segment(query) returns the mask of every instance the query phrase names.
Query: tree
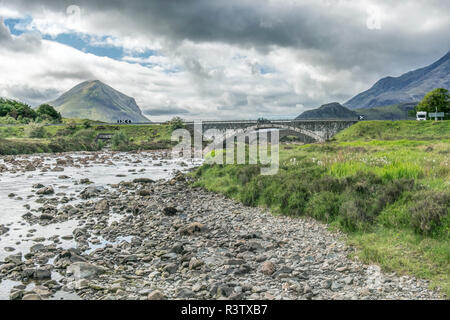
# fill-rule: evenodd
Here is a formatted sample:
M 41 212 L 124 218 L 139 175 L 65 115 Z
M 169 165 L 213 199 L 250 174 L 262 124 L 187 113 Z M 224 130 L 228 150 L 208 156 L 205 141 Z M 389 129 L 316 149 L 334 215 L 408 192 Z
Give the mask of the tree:
M 416 106 L 416 111 L 437 112 L 441 112 L 450 113 L 450 95 L 449 90 L 442 88 L 438 88 L 426 94 L 422 101 Z
M 0 117 L 9 116 L 15 119 L 17 119 L 20 115 L 21 119 L 35 119 L 37 115 L 35 111 L 29 106 L 23 103 L 14 100 L 2 99 L 0 97 Z
M 169 121 L 169 125 L 172 131 L 175 131 L 173 130 L 184 128 L 184 120 L 179 117 L 174 117 Z
M 43 120 L 47 119 L 53 122 L 61 122 L 62 118 L 61 114 L 54 109 L 55 108 L 50 105 L 46 104 L 42 104 L 37 108 L 36 112 L 39 117 Z

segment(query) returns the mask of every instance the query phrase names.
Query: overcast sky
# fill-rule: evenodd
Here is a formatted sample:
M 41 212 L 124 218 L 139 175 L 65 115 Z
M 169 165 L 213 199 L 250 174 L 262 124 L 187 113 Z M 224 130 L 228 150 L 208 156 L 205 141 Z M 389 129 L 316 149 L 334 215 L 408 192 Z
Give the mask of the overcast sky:
M 177 115 L 187 119 L 241 119 L 262 117 L 275 118 L 294 117 L 306 110 L 334 101 L 343 103 L 356 94 L 369 88 L 382 77 L 393 76 L 428 65 L 447 53 L 450 48 L 450 1 L 436 0 L 381 1 L 363 0 L 206 0 L 154 1 L 144 0 L 76 1 L 44 0 L 40 1 L 0 0 L 0 96 L 22 100 L 34 106 L 51 100 L 82 81 L 98 79 L 134 98 L 150 120 L 165 120 Z

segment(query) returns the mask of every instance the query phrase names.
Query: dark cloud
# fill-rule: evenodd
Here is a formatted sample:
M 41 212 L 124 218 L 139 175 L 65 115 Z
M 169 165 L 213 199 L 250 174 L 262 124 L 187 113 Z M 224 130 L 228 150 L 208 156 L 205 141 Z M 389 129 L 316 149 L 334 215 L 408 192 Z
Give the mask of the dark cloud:
M 363 89 L 367 89 L 379 78 L 389 75 L 396 76 L 416 68 L 430 64 L 450 50 L 450 38 L 447 33 L 450 28 L 450 5 L 449 1 L 431 0 L 425 1 L 415 0 L 411 1 L 303 0 L 279 1 L 253 0 L 160 0 L 108 0 L 42 0 L 38 1 L 12 0 L 2 2 L 19 11 L 32 15 L 49 11 L 64 13 L 69 6 L 75 4 L 81 8 L 81 18 L 87 20 L 90 27 L 89 32 L 123 37 L 157 39 L 162 41 L 165 55 L 181 56 L 183 67 L 192 77 L 192 85 L 201 97 L 210 100 L 229 91 L 226 101 L 213 101 L 216 110 L 230 113 L 236 110 L 271 110 L 293 109 L 298 105 L 315 107 L 327 102 L 337 100 L 343 102 Z M 212 43 L 229 45 L 237 48 L 254 49 L 260 54 L 268 56 L 276 50 L 287 49 L 294 65 L 306 65 L 315 69 L 310 73 L 308 68 L 287 79 L 294 84 L 275 92 L 270 90 L 275 84 L 261 80 L 261 86 L 266 88 L 259 93 L 261 99 L 251 98 L 252 92 L 243 92 L 237 84 L 225 83 L 224 71 L 209 68 L 201 57 L 183 47 L 186 41 L 196 44 Z M 380 29 L 367 28 L 368 10 L 371 4 L 378 6 L 389 19 L 381 21 Z M 20 42 L 19 38 L 13 39 L 0 23 L 0 42 L 24 44 L 33 43 L 33 38 Z M 88 71 L 81 71 L 71 75 L 61 72 L 55 72 L 54 77 L 91 78 Z M 248 61 L 249 73 L 255 77 L 261 76 L 261 66 L 256 62 Z M 158 114 L 173 114 L 162 106 L 153 110 Z M 319 81 L 312 74 L 320 75 Z M 273 65 L 275 74 L 278 65 Z
M 287 47 L 299 50 L 299 59 L 304 59 L 322 66 L 332 67 L 339 69 L 358 66 L 372 72 L 390 68 L 396 70 L 399 64 L 420 65 L 425 63 L 427 54 L 436 58 L 446 52 L 450 46 L 450 39 L 445 31 L 450 25 L 449 20 L 442 25 L 442 32 L 429 31 L 420 29 L 420 21 L 411 21 L 419 16 L 423 20 L 430 18 L 424 14 L 437 13 L 450 15 L 450 4 L 446 1 L 430 1 L 420 4 L 427 9 L 421 17 L 420 12 L 404 12 L 404 16 L 400 17 L 404 23 L 408 23 L 404 29 L 395 25 L 381 26 L 381 30 L 371 30 L 365 25 L 368 18 L 367 7 L 357 5 L 359 1 L 288 1 L 284 2 L 229 0 L 190 0 L 153 1 L 143 0 L 126 1 L 116 0 L 104 1 L 80 0 L 76 2 L 86 16 L 96 12 L 101 12 L 112 17 L 121 16 L 120 24 L 114 19 L 104 22 L 106 28 L 113 30 L 122 35 L 137 35 L 162 36 L 168 41 L 175 43 L 186 39 L 195 42 L 222 42 L 248 48 L 253 47 L 263 52 L 269 51 L 274 47 Z M 32 10 L 52 9 L 63 13 L 73 1 L 44 0 L 40 1 L 23 1 L 17 1 Z M 383 0 L 375 3 L 392 7 L 402 5 Z M 413 5 L 421 1 L 408 1 Z M 413 10 L 421 10 L 419 6 Z

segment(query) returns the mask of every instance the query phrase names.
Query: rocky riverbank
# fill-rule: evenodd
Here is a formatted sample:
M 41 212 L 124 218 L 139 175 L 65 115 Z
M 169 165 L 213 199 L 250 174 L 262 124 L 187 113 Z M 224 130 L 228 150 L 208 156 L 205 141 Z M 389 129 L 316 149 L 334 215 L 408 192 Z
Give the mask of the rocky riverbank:
M 104 187 L 93 185 L 82 185 L 78 192 L 69 196 L 51 190 L 51 186 L 35 185 L 33 191 L 37 194 L 36 206 L 23 215 L 24 222 L 31 225 L 28 236 L 34 243 L 28 252 L 22 253 L 10 247 L 11 253 L 0 264 L 0 280 L 10 282 L 10 299 L 46 299 L 66 294 L 83 299 L 343 299 L 428 299 L 439 298 L 438 294 L 427 289 L 428 281 L 382 273 L 377 266 L 368 266 L 347 257 L 354 251 L 342 241 L 343 234 L 329 232 L 326 226 L 313 220 L 274 216 L 264 209 L 246 207 L 222 196 L 191 187 L 183 174 L 179 173 L 172 179 L 155 181 L 149 178 L 137 177 Z M 33 237 L 33 226 L 55 226 L 70 221 L 77 223 L 70 236 Z M 8 226 L 0 226 L 0 238 L 9 232 Z M 69 241 L 73 246 L 61 246 L 62 241 Z

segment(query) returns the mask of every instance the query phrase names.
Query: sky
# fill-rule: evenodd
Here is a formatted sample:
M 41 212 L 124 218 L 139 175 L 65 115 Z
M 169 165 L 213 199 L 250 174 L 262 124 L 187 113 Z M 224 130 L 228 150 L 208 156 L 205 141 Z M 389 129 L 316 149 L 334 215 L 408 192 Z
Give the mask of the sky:
M 98 79 L 127 95 L 134 97 L 146 116 L 153 121 L 163 121 L 178 115 L 186 120 L 221 119 L 292 118 L 307 110 L 332 102 L 344 103 L 355 95 L 369 88 L 382 77 L 395 76 L 431 64 L 450 50 L 450 1 L 434 0 L 252 0 L 127 0 L 88 0 L 29 0 L 0 0 L 0 96 L 19 100 L 34 106 L 53 100 L 80 82 Z

